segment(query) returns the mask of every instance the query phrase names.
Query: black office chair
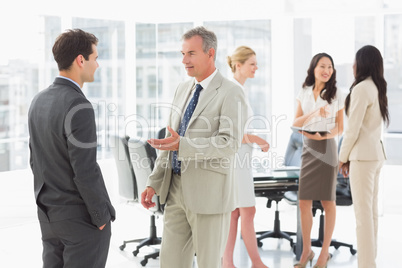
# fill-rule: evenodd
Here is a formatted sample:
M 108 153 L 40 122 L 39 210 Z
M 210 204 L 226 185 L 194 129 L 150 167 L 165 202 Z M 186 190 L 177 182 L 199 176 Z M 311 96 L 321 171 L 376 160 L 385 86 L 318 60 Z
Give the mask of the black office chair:
M 272 238 L 286 239 L 290 242 L 290 246 L 293 248 L 294 244 L 292 236 L 296 235 L 296 232 L 282 231 L 280 228 L 280 216 L 278 207 L 278 203 L 284 198 L 287 192 L 295 192 L 293 191 L 277 190 L 279 191 L 270 191 L 270 193 L 266 195 L 255 195 L 258 196 L 263 196 L 268 198 L 267 204 L 267 208 L 271 208 L 273 200 L 276 202 L 276 206 L 274 223 L 274 227 L 273 231 L 265 231 L 255 233 L 260 236 L 257 237 L 257 242 L 259 247 L 262 247 L 263 243 L 260 240 L 271 237 Z M 290 166 L 300 166 L 301 149 L 299 150 L 299 144 L 301 139 L 301 147 L 302 145 L 302 141 L 299 133 L 293 133 L 290 138 L 289 144 L 285 156 L 285 165 Z M 300 150 L 300 155 L 298 154 Z M 286 163 L 286 158 L 288 160 Z M 296 197 L 297 199 L 297 192 Z
M 156 157 L 156 150 L 150 146 L 147 142 L 139 139 L 130 139 L 127 137 L 112 137 L 117 140 L 117 147 L 113 148 L 115 158 L 117 167 L 119 184 L 119 194 L 127 200 L 131 201 L 140 202 L 140 198 L 141 192 L 145 189 L 147 179 L 153 168 Z M 140 248 L 146 246 L 159 245 L 161 242 L 161 238 L 157 236 L 157 232 L 155 222 L 155 217 L 163 214 L 163 208 L 160 204 L 157 196 L 154 196 L 155 207 L 150 209 L 152 213 L 150 217 L 150 232 L 149 237 L 146 238 L 124 241 L 120 248 L 123 251 L 128 243 L 138 243 L 136 249 L 132 252 L 134 256 L 138 255 Z M 150 258 L 156 259 L 159 255 L 159 249 L 156 252 L 145 255 L 143 260 L 140 262 L 142 266 L 145 266 Z
M 267 208 L 271 208 L 272 204 L 272 200 L 276 202 L 276 206 L 274 224 L 274 229 L 271 231 L 260 231 L 255 233 L 259 236 L 257 236 L 257 241 L 258 247 L 262 247 L 263 243 L 260 241 L 266 238 L 274 238 L 285 239 L 289 241 L 292 248 L 294 244 L 292 236 L 297 234 L 294 232 L 282 231 L 280 227 L 280 218 L 279 213 L 278 204 L 283 198 L 285 191 L 277 191 L 274 193 L 269 193 L 268 196 L 267 207 Z M 256 196 L 261 196 L 267 197 L 267 196 L 263 195 L 257 195 L 256 193 Z
M 165 138 L 166 134 L 166 128 L 164 128 L 166 127 L 162 128 L 158 131 L 158 136 L 157 134 L 158 139 L 162 139 Z
M 120 197 L 128 201 L 138 201 L 138 195 L 134 172 L 129 156 L 128 147 L 128 143 L 129 137 L 123 137 L 111 136 L 111 144 L 113 144 L 112 149 L 117 169 L 118 175 L 118 181 L 119 193 Z
M 299 133 L 295 132 L 293 132 L 290 137 L 288 145 L 286 151 L 284 159 L 284 165 L 287 166 L 293 166 L 300 167 L 301 165 L 301 158 L 303 146 L 303 135 Z M 293 205 L 297 205 L 297 191 L 287 191 L 284 195 L 285 200 L 290 204 Z

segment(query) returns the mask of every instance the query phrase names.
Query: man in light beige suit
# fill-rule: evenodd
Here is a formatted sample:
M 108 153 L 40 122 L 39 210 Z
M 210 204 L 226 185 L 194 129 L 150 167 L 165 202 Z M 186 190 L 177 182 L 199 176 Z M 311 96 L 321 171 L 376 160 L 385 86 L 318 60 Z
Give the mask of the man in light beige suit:
M 349 118 L 339 155 L 339 167 L 345 178 L 349 173 L 356 220 L 357 245 L 358 253 L 358 268 L 376 268 L 378 220 L 378 188 L 380 173 L 383 163 L 386 158 L 381 138 L 383 122 L 389 122 L 388 106 L 386 93 L 387 89 L 383 74 L 383 61 L 379 50 L 372 46 L 365 46 L 356 53 L 354 68 L 355 81 L 352 86 L 351 92 L 345 100 L 345 110 Z
M 221 268 L 221 260 L 228 236 L 231 211 L 235 209 L 235 189 L 233 173 L 234 156 L 241 143 L 245 121 L 246 107 L 244 95 L 241 88 L 221 75 L 215 66 L 217 42 L 215 34 L 202 27 L 196 27 L 183 35 L 182 53 L 184 65 L 189 76 L 195 78 L 179 85 L 174 96 L 165 139 L 152 139 L 147 141 L 154 147 L 162 151 L 156 161 L 155 168 L 148 180 L 148 186 L 142 194 L 141 201 L 145 208 L 154 206 L 152 199 L 155 193 L 160 196 L 160 201 L 165 204 L 163 233 L 160 257 L 161 268 L 191 268 L 196 253 L 198 268 Z M 188 114 L 189 107 L 193 107 L 193 114 Z M 181 161 L 181 167 L 177 165 L 177 161 Z

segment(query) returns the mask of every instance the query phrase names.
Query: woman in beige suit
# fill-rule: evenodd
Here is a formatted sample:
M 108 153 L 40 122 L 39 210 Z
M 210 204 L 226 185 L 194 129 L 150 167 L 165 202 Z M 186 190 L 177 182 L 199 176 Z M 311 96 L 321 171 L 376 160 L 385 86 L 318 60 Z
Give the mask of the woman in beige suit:
M 348 127 L 346 128 L 339 156 L 339 164 L 340 170 L 345 177 L 349 174 L 354 205 L 356 224 L 358 255 L 358 268 L 376 268 L 377 242 L 378 218 L 378 187 L 380 171 L 386 157 L 383 148 L 381 137 L 383 122 L 389 123 L 389 117 L 387 99 L 387 84 L 383 76 L 383 59 L 378 49 L 372 46 L 365 46 L 357 51 L 353 67 L 355 80 L 345 101 L 345 110 L 348 117 Z

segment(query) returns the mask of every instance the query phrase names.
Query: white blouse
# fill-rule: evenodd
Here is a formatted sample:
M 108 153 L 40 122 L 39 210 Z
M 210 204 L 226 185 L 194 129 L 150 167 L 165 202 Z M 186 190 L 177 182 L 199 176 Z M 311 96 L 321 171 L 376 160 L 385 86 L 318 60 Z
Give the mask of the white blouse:
M 307 130 L 322 131 L 330 130 L 335 127 L 336 117 L 338 111 L 344 108 L 344 102 L 345 100 L 343 94 L 338 89 L 332 101 L 328 106 L 329 116 L 325 118 L 320 116 L 315 117 L 305 122 L 303 127 Z M 313 88 L 312 86 L 301 89 L 297 97 L 300 102 L 303 114 L 307 114 L 311 112 L 328 104 L 326 100 L 322 99 L 320 95 L 317 98 L 317 100 L 314 99 Z
M 242 88 L 245 95 L 246 102 L 247 106 L 247 114 L 246 119 L 248 120 L 252 120 L 254 113 L 249 102 L 249 90 L 246 88 L 241 84 L 234 78 L 231 79 L 231 80 Z M 244 133 L 250 133 L 250 131 L 249 130 L 245 128 Z M 247 122 L 246 127 L 250 127 L 247 120 Z

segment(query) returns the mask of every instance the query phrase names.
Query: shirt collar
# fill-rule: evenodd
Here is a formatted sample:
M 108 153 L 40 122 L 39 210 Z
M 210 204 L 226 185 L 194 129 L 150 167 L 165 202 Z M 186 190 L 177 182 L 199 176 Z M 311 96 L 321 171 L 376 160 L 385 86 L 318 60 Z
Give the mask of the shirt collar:
M 307 86 L 307 93 L 310 97 L 313 92 L 313 86 L 309 86 L 308 88 Z
M 232 81 L 236 84 L 240 86 L 244 91 L 245 89 L 245 87 L 238 81 L 233 77 L 232 77 L 231 81 Z
M 77 85 L 77 87 L 81 89 L 80 85 L 78 83 L 71 79 L 67 77 L 59 75 L 58 77 L 61 78 L 65 79 L 69 81 L 70 81 L 76 85 Z
M 309 95 L 313 94 L 313 86 L 307 87 L 308 91 L 307 91 Z M 325 91 L 326 89 L 325 88 L 322 90 L 320 91 Z
M 313 86 L 309 86 L 308 88 L 307 86 L 307 93 L 310 97 L 313 93 Z M 326 89 L 325 88 L 321 91 L 325 91 Z M 320 99 L 321 98 L 321 94 L 319 94 Z
M 195 78 L 194 80 L 195 84 L 199 84 L 201 85 L 203 89 L 207 88 L 210 83 L 216 74 L 217 74 L 218 70 L 217 67 L 214 72 L 208 77 L 202 81 L 200 82 L 198 82 Z

